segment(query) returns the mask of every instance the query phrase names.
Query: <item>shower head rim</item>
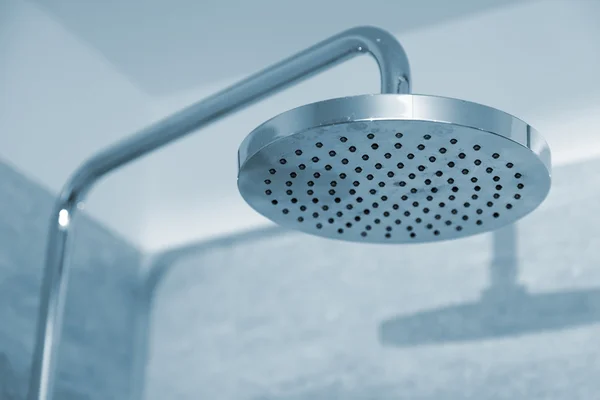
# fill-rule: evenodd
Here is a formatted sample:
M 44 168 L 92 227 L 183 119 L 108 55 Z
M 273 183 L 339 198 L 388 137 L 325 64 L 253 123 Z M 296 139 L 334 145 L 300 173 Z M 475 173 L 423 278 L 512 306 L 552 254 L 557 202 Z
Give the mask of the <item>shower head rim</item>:
M 540 158 L 551 177 L 551 153 L 548 143 L 538 131 L 523 120 L 511 114 L 493 107 L 470 101 L 443 96 L 420 94 L 368 94 L 328 99 L 303 105 L 281 113 L 262 123 L 248 134 L 240 144 L 238 152 L 238 175 L 245 163 L 263 148 L 282 138 L 299 134 L 316 126 L 322 127 L 350 122 L 385 120 L 403 120 L 436 122 L 456 126 L 464 126 L 500 136 L 527 148 Z M 440 111 L 452 114 L 452 120 L 444 120 L 439 118 Z M 464 115 L 460 122 L 456 120 L 456 115 Z M 351 119 L 348 115 L 349 109 L 353 115 Z M 320 108 L 320 114 L 313 112 Z M 403 109 L 393 109 L 402 105 Z M 271 136 L 265 132 L 275 132 Z M 321 114 L 327 117 L 320 118 Z

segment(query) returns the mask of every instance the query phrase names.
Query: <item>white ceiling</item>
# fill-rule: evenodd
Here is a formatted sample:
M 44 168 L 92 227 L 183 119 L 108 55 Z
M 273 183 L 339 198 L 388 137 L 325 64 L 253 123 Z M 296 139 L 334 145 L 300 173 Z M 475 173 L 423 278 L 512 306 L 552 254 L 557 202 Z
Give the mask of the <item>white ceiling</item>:
M 27 2 L 8 0 L 0 2 L 0 50 L 3 60 L 0 71 L 0 156 L 55 191 L 78 163 L 98 149 L 273 62 L 341 30 L 360 24 L 378 25 L 393 32 L 403 44 L 411 62 L 415 92 L 458 97 L 498 107 L 528 121 L 548 138 L 556 162 L 565 163 L 599 155 L 600 149 L 600 86 L 595 83 L 600 65 L 600 2 L 583 0 L 499 1 L 376 1 L 367 3 L 358 1 L 300 2 L 256 1 L 252 2 L 136 1 L 75 2 L 64 0 Z M 236 150 L 243 137 L 262 121 L 295 106 L 326 98 L 377 91 L 379 79 L 373 61 L 362 57 L 338 67 L 176 143 L 108 177 L 90 196 L 89 211 L 128 239 L 146 249 L 153 250 L 268 223 L 245 205 L 236 190 Z

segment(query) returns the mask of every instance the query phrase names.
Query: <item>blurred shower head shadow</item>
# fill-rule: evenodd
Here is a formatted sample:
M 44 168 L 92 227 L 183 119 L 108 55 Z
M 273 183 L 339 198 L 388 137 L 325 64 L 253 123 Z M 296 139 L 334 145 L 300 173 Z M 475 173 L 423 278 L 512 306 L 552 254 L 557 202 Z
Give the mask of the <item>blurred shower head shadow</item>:
M 514 225 L 495 232 L 493 243 L 493 259 L 489 267 L 490 283 L 476 302 L 450 305 L 438 308 L 395 317 L 382 322 L 379 327 L 379 339 L 382 346 L 401 347 L 408 347 L 479 341 L 570 329 L 593 324 L 600 323 L 600 288 L 546 293 L 530 293 L 518 283 L 517 230 Z
M 503 298 L 488 299 L 485 295 L 477 302 L 454 305 L 393 318 L 382 323 L 380 327 L 380 341 L 384 346 L 407 347 L 448 343 L 484 340 L 503 337 L 511 337 L 573 328 L 600 322 L 600 289 L 572 291 L 538 294 L 529 294 L 523 291 L 505 292 Z

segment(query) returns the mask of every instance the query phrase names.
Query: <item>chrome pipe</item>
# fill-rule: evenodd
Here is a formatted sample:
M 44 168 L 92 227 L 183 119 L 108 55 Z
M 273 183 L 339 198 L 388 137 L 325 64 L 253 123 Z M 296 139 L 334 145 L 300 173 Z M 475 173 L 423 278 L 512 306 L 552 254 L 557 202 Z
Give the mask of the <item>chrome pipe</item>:
M 359 54 L 370 54 L 377 61 L 381 77 L 381 93 L 410 94 L 410 71 L 408 59 L 402 47 L 392 35 L 382 29 L 371 27 L 357 27 L 338 34 L 258 73 L 206 99 L 196 103 L 168 117 L 97 154 L 82 164 L 68 180 L 57 199 L 51 216 L 40 301 L 40 305 L 28 396 L 28 400 L 52 400 L 56 378 L 56 362 L 60 342 L 69 272 L 69 260 L 73 219 L 77 210 L 82 204 L 87 193 L 99 179 L 122 166 L 274 93 Z

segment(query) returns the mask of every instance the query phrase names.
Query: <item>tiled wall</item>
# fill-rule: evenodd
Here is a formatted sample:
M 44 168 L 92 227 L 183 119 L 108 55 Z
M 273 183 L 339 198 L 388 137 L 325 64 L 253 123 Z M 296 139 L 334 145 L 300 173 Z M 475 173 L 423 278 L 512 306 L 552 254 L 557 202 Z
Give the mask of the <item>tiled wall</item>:
M 80 216 L 76 222 L 76 234 L 65 318 L 64 339 L 60 353 L 59 382 L 55 398 L 60 400 L 99 399 L 126 399 L 132 390 L 133 336 L 135 316 L 136 287 L 140 258 L 138 251 L 85 216 Z M 51 194 L 6 165 L 0 162 L 0 400 L 24 399 L 31 359 L 49 216 L 53 201 Z
M 600 241 L 599 160 L 555 170 L 554 185 L 546 204 L 518 224 L 519 237 L 516 255 L 507 241 L 499 244 L 494 277 L 507 273 L 508 279 L 499 279 L 490 293 L 491 234 L 456 241 L 414 246 L 356 245 L 274 230 L 270 238 L 245 238 L 213 247 L 200 246 L 196 254 L 188 248 L 166 269 L 156 288 L 151 325 L 146 392 L 148 400 L 178 399 L 265 400 L 335 399 L 422 400 L 593 399 L 600 394 Z M 510 268 L 518 268 L 518 282 L 510 282 Z M 510 232 L 504 231 L 504 240 L 510 240 Z

